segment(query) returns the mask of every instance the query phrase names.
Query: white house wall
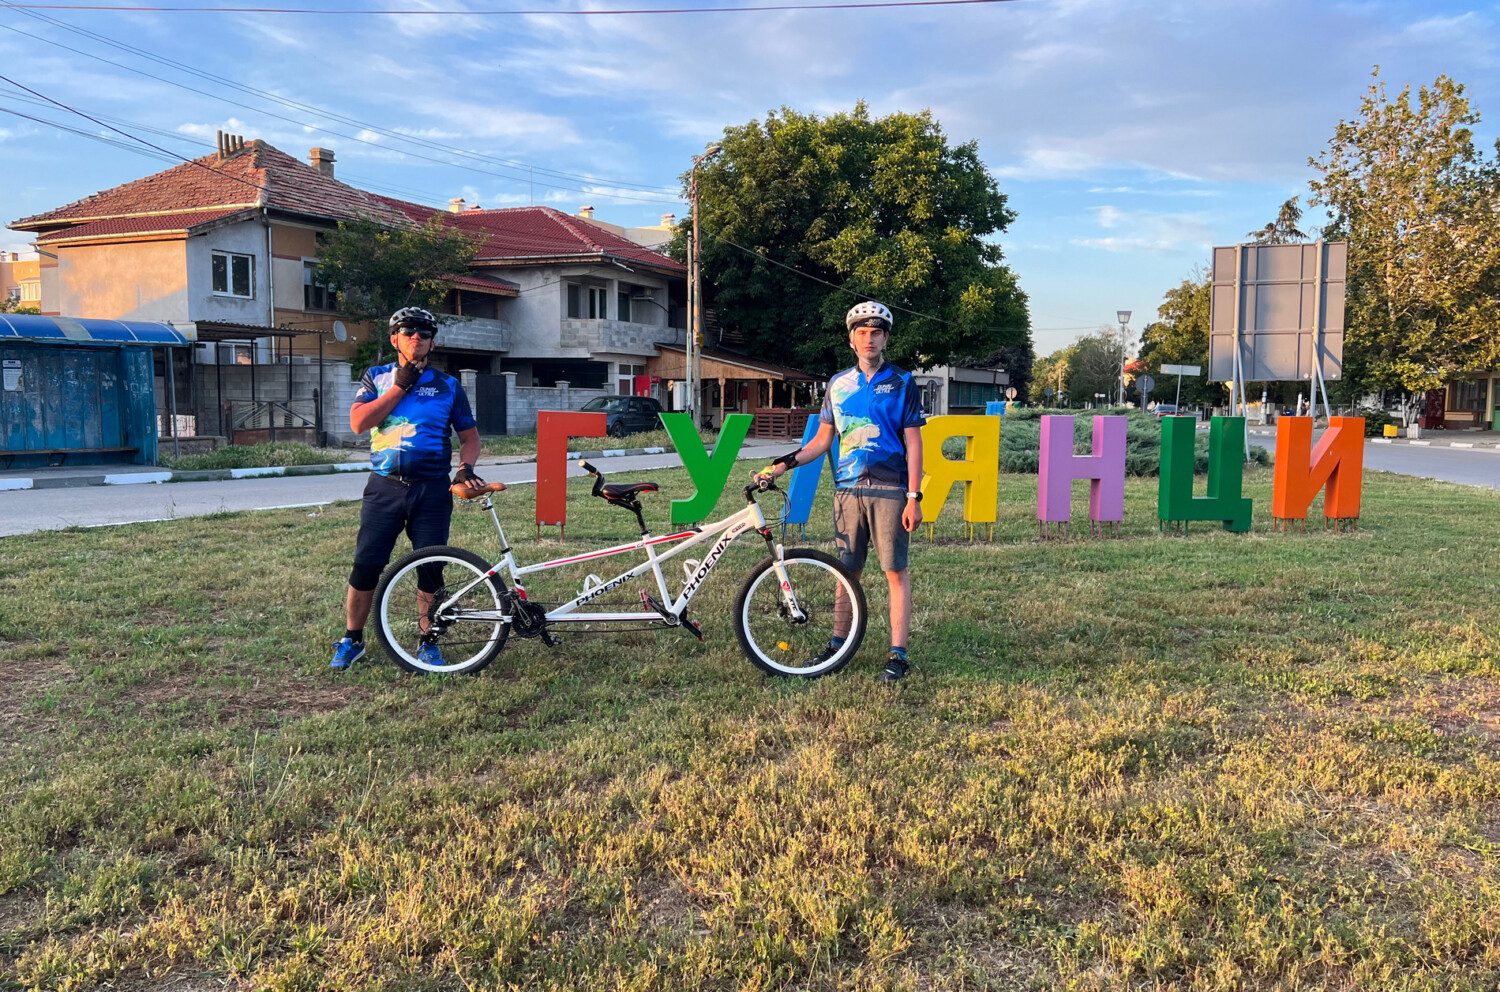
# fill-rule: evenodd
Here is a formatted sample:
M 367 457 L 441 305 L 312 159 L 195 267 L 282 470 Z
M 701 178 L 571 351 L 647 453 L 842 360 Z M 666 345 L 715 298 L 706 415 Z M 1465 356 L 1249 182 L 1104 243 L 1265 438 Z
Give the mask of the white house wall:
M 188 319 L 194 321 L 220 321 L 265 326 L 269 318 L 268 295 L 269 270 L 266 255 L 266 230 L 260 221 L 248 221 L 214 229 L 206 233 L 189 238 L 187 244 L 189 303 Z M 254 259 L 254 295 L 249 300 L 214 294 L 212 290 L 212 253 L 216 250 L 251 255 Z M 299 297 L 301 280 L 299 271 L 296 281 Z

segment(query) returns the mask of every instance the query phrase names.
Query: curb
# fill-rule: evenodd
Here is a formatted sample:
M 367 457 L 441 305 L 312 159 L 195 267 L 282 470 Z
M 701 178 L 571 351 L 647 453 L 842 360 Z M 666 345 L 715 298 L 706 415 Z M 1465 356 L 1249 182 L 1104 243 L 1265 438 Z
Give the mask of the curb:
M 58 477 L 18 477 L 0 478 L 0 491 L 34 490 L 113 485 L 129 485 L 216 481 L 252 478 L 308 476 L 352 472 L 368 472 L 372 469 L 368 461 L 346 463 L 228 469 L 177 471 L 144 471 Z M 627 449 L 607 449 L 588 451 L 568 451 L 567 460 L 590 459 L 668 453 L 662 446 Z M 535 457 L 515 456 L 491 456 L 495 461 L 480 461 L 479 464 L 511 464 L 534 463 Z

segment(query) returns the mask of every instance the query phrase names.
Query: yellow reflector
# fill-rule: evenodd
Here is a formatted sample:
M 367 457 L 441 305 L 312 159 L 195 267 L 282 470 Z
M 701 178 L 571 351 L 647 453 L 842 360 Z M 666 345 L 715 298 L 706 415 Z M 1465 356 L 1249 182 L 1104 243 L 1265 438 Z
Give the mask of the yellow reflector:
M 784 651 L 788 651 L 790 647 L 788 643 L 784 641 L 780 641 L 777 646 L 780 650 Z

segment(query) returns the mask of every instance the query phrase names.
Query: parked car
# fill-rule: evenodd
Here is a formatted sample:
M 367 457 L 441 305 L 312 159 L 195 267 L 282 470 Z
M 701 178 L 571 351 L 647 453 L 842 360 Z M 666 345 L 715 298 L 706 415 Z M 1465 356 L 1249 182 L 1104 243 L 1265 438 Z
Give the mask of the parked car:
M 1178 406 L 1174 404 L 1158 403 L 1153 411 L 1157 417 L 1172 415 L 1178 414 Z
M 583 406 L 583 412 L 604 412 L 607 416 L 607 434 L 612 437 L 623 437 L 632 433 L 655 430 L 661 427 L 659 416 L 662 411 L 660 404 L 654 399 L 647 397 L 606 396 L 593 399 Z

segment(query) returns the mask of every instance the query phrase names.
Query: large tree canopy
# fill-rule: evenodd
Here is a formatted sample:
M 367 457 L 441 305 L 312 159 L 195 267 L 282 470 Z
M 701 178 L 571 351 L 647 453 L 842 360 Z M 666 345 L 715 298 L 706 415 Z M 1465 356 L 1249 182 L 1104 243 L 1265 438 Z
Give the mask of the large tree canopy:
M 698 172 L 704 283 L 722 326 L 741 335 L 752 355 L 824 373 L 852 362 L 843 321 L 847 309 L 862 298 L 872 297 L 899 309 L 887 356 L 908 367 L 971 361 L 1029 341 L 1026 299 L 991 236 L 1003 231 L 1015 216 L 970 142 L 952 147 L 930 112 L 893 114 L 873 120 L 862 102 L 853 111 L 821 118 L 787 109 L 724 131 L 722 151 Z
M 1177 377 L 1160 374 L 1162 364 L 1195 365 L 1207 370 L 1210 332 L 1210 278 L 1207 272 L 1200 270 L 1166 293 L 1158 311 L 1158 319 L 1144 328 L 1139 356 L 1159 382 L 1154 399 L 1174 402 L 1177 395 Z M 1183 404 L 1209 404 L 1223 402 L 1227 393 L 1221 383 L 1209 383 L 1205 375 L 1183 378 L 1181 395 Z M 1163 384 L 1170 386 L 1169 392 L 1161 392 Z
M 1416 390 L 1430 388 L 1459 372 L 1496 367 L 1500 356 L 1500 227 L 1494 208 L 1500 197 L 1500 171 L 1475 148 L 1472 128 L 1479 120 L 1460 85 L 1445 76 L 1418 90 L 1415 106 L 1409 85 L 1392 101 L 1376 74 L 1356 120 L 1340 122 L 1326 152 L 1310 162 L 1322 175 L 1311 183 L 1314 203 L 1326 205 L 1332 218 L 1323 236 L 1350 241 L 1346 312 L 1346 370 L 1352 379 Z
M 341 222 L 336 230 L 324 234 L 320 248 L 320 276 L 338 295 L 338 311 L 353 319 L 381 321 L 400 308 L 410 306 L 436 309 L 444 300 L 456 277 L 465 274 L 477 251 L 468 235 L 437 217 L 416 228 L 389 228 L 365 217 Z

